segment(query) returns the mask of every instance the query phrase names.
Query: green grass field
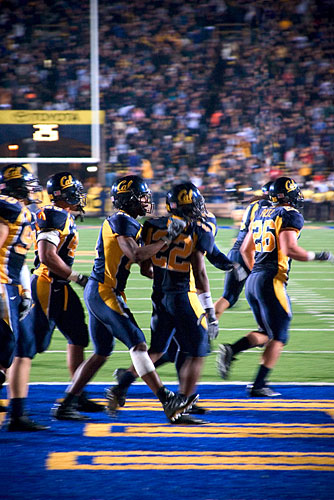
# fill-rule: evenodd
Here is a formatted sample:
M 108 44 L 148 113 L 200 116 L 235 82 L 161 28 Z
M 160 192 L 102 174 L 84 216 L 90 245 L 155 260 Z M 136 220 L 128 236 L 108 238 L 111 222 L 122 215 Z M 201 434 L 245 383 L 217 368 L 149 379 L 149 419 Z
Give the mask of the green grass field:
M 334 383 L 334 265 L 329 263 L 315 262 L 304 263 L 294 261 L 292 268 L 288 289 L 292 304 L 294 316 L 291 326 L 289 342 L 270 378 L 272 382 L 309 382 L 313 383 L 330 382 Z M 31 382 L 68 382 L 69 376 L 66 366 L 66 340 L 56 329 L 49 351 L 39 355 L 33 360 Z M 149 329 L 151 310 L 151 281 L 139 275 L 139 266 L 133 265 L 126 292 L 128 303 L 149 343 L 150 334 Z M 214 345 L 214 352 L 218 349 L 218 344 L 222 342 L 233 342 L 256 326 L 251 312 L 243 293 L 235 307 L 225 312 L 220 320 L 220 334 Z M 89 274 L 93 265 L 95 244 L 99 229 L 102 221 L 98 219 L 86 219 L 83 223 L 79 223 L 79 232 L 80 242 L 74 267 L 77 271 Z M 319 251 L 325 249 L 334 251 L 334 229 L 329 224 L 305 224 L 300 240 L 300 245 L 309 250 Z M 239 355 L 238 361 L 233 365 L 229 381 L 249 381 L 253 378 L 260 356 L 260 349 L 254 349 Z M 130 363 L 130 357 L 125 346 L 117 341 L 113 355 L 93 380 L 97 382 L 113 382 L 112 374 L 117 367 L 127 367 Z M 216 240 L 221 250 L 227 253 L 237 232 L 231 220 L 218 220 L 220 227 Z M 219 298 L 223 289 L 224 273 L 216 269 L 207 262 L 207 268 L 213 299 Z M 205 367 L 201 378 L 202 382 L 222 381 L 216 373 L 215 360 L 216 354 L 213 352 L 206 360 Z M 175 367 L 170 364 L 159 368 L 159 374 L 164 381 L 176 381 Z M 73 285 L 81 297 L 82 290 L 78 285 Z M 32 267 L 32 254 L 27 262 Z M 92 348 L 91 343 L 87 350 L 87 356 Z

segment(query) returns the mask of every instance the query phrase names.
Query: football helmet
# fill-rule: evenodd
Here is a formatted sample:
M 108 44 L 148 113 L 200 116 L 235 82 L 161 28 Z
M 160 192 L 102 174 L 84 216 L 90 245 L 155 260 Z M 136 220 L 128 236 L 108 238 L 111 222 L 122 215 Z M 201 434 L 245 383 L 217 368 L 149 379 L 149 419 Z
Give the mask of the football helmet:
M 184 182 L 173 186 L 170 191 L 167 192 L 166 199 L 166 207 L 168 212 L 172 214 L 186 219 L 187 220 L 194 220 L 203 219 L 207 213 L 204 199 L 197 187 L 190 182 Z
M 60 201 L 64 201 L 78 210 L 84 213 L 84 209 L 83 208 L 86 204 L 86 195 L 82 183 L 74 177 L 71 173 L 67 172 L 62 172 L 55 174 L 48 179 L 46 186 L 49 197 L 52 202 Z
M 300 208 L 303 204 L 304 198 L 300 189 L 296 182 L 292 178 L 286 177 L 280 177 L 274 181 L 271 185 L 269 189 L 269 198 L 272 203 L 277 204 L 281 204 L 285 203 L 290 205 L 296 208 Z
M 1 193 L 29 203 L 37 203 L 41 201 L 33 197 L 33 193 L 41 192 L 43 188 L 39 182 L 38 178 L 33 175 L 27 168 L 19 164 L 13 164 L 4 166 L 0 173 L 0 191 Z
M 269 199 L 269 190 L 272 183 L 272 181 L 270 181 L 268 182 L 261 187 L 261 190 L 264 196 L 268 199 Z
M 147 214 L 151 214 L 153 211 L 154 205 L 152 201 L 152 194 L 147 184 L 140 176 L 134 175 L 129 175 L 117 179 L 113 184 L 111 188 L 111 199 L 114 207 L 124 211 L 133 217 L 143 216 Z

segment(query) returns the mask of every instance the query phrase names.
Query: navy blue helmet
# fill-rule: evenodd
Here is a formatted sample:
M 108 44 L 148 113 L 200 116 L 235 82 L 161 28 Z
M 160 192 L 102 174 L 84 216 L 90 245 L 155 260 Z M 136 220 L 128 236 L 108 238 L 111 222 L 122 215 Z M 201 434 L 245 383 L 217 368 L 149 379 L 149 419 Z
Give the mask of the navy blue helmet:
M 182 182 L 184 183 L 177 184 L 173 186 L 166 196 L 166 207 L 168 212 L 174 215 L 190 220 L 195 220 L 202 219 L 207 212 L 204 199 L 197 187 L 190 182 Z
M 300 208 L 303 204 L 304 198 L 300 189 L 298 185 L 292 178 L 286 177 L 280 177 L 273 182 L 269 189 L 269 198 L 272 203 L 277 204 L 288 204 L 296 208 Z
M 111 188 L 111 196 L 112 202 L 115 208 L 124 211 L 133 217 L 143 216 L 152 213 L 154 205 L 152 201 L 152 194 L 147 184 L 140 176 L 133 175 L 129 175 L 117 179 L 113 184 Z
M 86 204 L 86 195 L 84 191 L 82 183 L 78 180 L 69 172 L 60 172 L 50 177 L 47 182 L 46 188 L 51 201 L 64 201 L 70 205 L 83 212 L 83 208 Z
M 40 201 L 33 197 L 33 193 L 36 193 L 42 191 L 42 187 L 39 182 L 38 178 L 33 175 L 27 168 L 19 164 L 10 164 L 12 165 L 7 165 L 0 171 L 0 191 L 1 193 L 29 203 L 37 203 Z

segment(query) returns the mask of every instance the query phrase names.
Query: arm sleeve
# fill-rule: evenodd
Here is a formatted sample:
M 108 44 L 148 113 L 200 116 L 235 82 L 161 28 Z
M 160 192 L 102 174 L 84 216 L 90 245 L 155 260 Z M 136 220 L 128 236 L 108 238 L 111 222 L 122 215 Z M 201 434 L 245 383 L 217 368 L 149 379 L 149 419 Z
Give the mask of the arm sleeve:
M 223 270 L 230 269 L 230 267 L 232 263 L 224 253 L 220 251 L 218 247 L 215 242 L 213 249 L 211 253 L 207 253 L 206 256 L 209 262 L 213 265 L 218 269 Z
M 42 231 L 38 232 L 37 237 L 37 243 L 42 240 L 45 240 L 53 244 L 57 247 L 58 247 L 60 240 L 59 232 L 56 230 L 51 230 L 49 231 Z
M 22 267 L 20 274 L 20 282 L 22 286 L 23 290 L 28 291 L 31 293 L 30 274 L 27 264 L 24 264 Z

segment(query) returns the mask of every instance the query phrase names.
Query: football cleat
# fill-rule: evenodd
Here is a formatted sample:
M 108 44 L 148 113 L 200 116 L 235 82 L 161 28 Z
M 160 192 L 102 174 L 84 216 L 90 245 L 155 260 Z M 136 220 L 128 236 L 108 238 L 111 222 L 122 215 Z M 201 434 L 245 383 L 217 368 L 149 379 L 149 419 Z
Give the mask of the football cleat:
M 30 419 L 27 415 L 23 415 L 18 417 L 11 417 L 8 422 L 7 431 L 12 432 L 34 432 L 39 431 L 48 430 L 50 427 L 39 424 Z
M 231 364 L 235 359 L 233 353 L 231 346 L 228 344 L 220 344 L 219 347 L 219 351 L 216 358 L 217 369 L 219 374 L 221 378 L 226 379 L 228 376 Z
M 194 414 L 201 415 L 209 413 L 210 411 L 209 409 L 202 407 L 196 404 L 193 404 L 187 411 L 188 414 Z
M 90 419 L 87 415 L 82 415 L 73 405 L 55 404 L 51 410 L 51 415 L 58 420 L 81 421 Z
M 118 386 L 114 386 L 107 389 L 106 389 L 105 393 L 107 400 L 107 405 L 106 409 L 107 413 L 111 416 L 115 416 L 116 412 L 119 408 L 124 406 L 126 401 L 126 397 L 124 393 L 119 390 Z
M 114 378 L 116 379 L 118 384 L 119 384 L 122 377 L 127 370 L 123 368 L 119 368 L 115 370 L 113 374 Z
M 261 388 L 255 388 L 251 385 L 252 386 L 247 387 L 248 392 L 250 397 L 276 397 L 281 396 L 281 393 L 277 392 L 266 386 L 265 386 Z
M 202 419 L 198 418 L 192 416 L 187 413 L 186 414 L 184 413 L 185 414 L 181 414 L 177 420 L 170 422 L 174 425 L 188 425 L 192 426 L 199 425 L 204 425 L 208 423 L 208 422 Z
M 186 411 L 198 400 L 199 396 L 198 394 L 194 394 L 188 397 L 180 394 L 176 394 L 169 397 L 163 405 L 164 411 L 167 417 L 172 423 L 180 417 L 182 413 Z
M 85 392 L 83 392 L 79 397 L 76 409 L 80 412 L 87 412 L 89 413 L 102 412 L 104 409 L 102 405 L 96 403 L 88 398 Z

